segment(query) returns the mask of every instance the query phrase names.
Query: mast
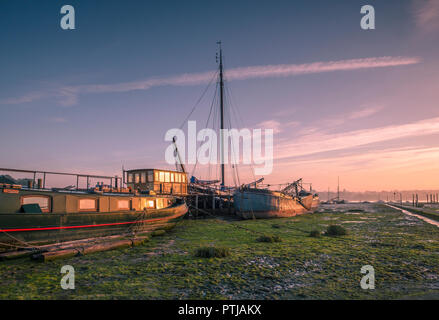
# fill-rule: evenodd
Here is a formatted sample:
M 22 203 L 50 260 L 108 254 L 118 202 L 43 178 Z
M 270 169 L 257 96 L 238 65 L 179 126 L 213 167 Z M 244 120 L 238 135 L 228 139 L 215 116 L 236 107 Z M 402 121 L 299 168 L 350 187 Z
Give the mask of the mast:
M 220 58 L 219 67 L 220 89 L 220 115 L 221 113 L 220 122 L 220 135 L 221 143 L 220 141 L 221 148 L 220 152 L 221 164 L 221 188 L 223 189 L 225 185 L 224 159 L 224 143 L 223 139 L 224 121 L 224 86 L 223 73 L 222 52 L 221 41 L 217 42 L 219 46 L 219 60 Z
M 339 186 L 339 177 L 338 175 L 338 179 L 337 192 L 337 201 L 340 201 L 340 197 Z

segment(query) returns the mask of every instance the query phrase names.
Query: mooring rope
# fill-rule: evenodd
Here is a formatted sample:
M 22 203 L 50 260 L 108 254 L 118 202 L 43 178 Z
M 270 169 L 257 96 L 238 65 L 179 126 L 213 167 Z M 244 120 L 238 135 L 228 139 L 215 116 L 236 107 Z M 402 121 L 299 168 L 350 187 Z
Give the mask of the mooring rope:
M 6 245 L 12 246 L 18 248 L 27 249 L 36 250 L 40 247 L 38 246 L 32 245 L 25 241 L 19 239 L 11 235 L 7 232 L 4 230 L 0 230 L 2 232 L 7 236 L 16 241 L 25 245 L 27 246 L 25 247 L 18 246 L 16 245 L 8 244 Z M 1 244 L 3 245 L 5 243 L 0 243 Z
M 207 211 L 197 208 L 192 205 L 189 205 L 189 206 L 206 214 L 214 218 L 215 218 L 216 221 L 224 224 L 227 225 L 231 226 L 251 232 L 264 235 L 265 233 L 246 228 L 247 227 L 240 226 L 226 222 L 226 221 L 219 219 L 215 216 Z

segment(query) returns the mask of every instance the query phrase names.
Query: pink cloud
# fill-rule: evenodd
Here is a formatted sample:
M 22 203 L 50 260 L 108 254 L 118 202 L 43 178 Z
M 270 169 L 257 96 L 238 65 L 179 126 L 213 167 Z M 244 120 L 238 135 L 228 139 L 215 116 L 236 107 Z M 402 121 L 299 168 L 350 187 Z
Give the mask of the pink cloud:
M 427 32 L 434 32 L 439 30 L 439 0 L 417 0 L 413 2 L 415 9 L 415 21 L 417 25 L 422 31 Z
M 420 58 L 414 57 L 390 57 L 377 57 L 334 61 L 318 62 L 303 64 L 289 64 L 243 67 L 230 69 L 226 71 L 226 78 L 229 80 L 241 80 L 262 78 L 285 77 L 308 74 L 338 71 L 348 71 L 375 68 L 403 66 L 420 63 Z M 161 86 L 180 86 L 197 85 L 207 83 L 217 72 L 211 71 L 200 73 L 191 73 L 167 77 L 153 78 L 137 81 L 112 84 L 102 84 L 61 87 L 58 91 L 34 92 L 15 98 L 0 100 L 0 104 L 17 104 L 29 102 L 47 97 L 55 97 L 59 98 L 62 105 L 73 105 L 77 103 L 79 94 L 119 92 L 127 92 L 139 90 L 148 90 L 154 87 Z
M 439 133 L 439 117 L 398 125 L 391 125 L 377 128 L 357 130 L 347 132 L 331 134 L 327 134 L 316 129 L 315 131 L 307 135 L 296 138 L 295 142 L 289 143 L 284 143 L 276 146 L 275 153 L 277 159 L 309 155 L 324 152 L 342 150 L 364 145 L 408 137 L 420 136 Z

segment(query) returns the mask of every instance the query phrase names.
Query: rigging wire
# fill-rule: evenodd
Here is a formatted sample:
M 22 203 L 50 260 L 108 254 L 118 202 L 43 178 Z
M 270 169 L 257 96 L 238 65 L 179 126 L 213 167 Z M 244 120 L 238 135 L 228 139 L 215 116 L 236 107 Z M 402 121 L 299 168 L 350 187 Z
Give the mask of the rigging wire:
M 205 128 L 207 128 L 212 114 L 212 111 L 214 108 L 215 103 L 218 90 L 218 84 L 217 82 L 214 94 L 214 97 L 212 101 L 209 113 L 208 118 L 206 122 Z M 199 143 L 197 140 L 196 144 L 197 150 L 196 161 L 192 170 L 191 175 L 192 176 L 193 176 L 197 166 L 198 162 L 198 155 L 199 151 L 198 144 Z
M 237 187 L 236 179 L 237 181 L 238 179 L 238 184 L 240 185 L 239 173 L 238 168 L 238 163 L 234 163 L 232 160 L 230 164 L 233 178 L 235 187 Z M 236 159 L 235 148 L 233 139 L 231 139 L 231 152 L 232 156 L 231 159 Z M 227 112 L 227 119 L 229 123 L 229 129 L 233 128 L 232 127 L 232 122 L 230 114 L 230 112 Z M 238 142 L 238 148 L 239 146 L 239 140 Z M 239 155 L 239 149 L 238 151 L 238 157 Z M 239 163 L 239 158 L 238 161 Z
M 227 87 L 227 93 L 230 99 L 230 102 L 231 110 L 234 115 L 235 119 L 236 119 L 240 120 L 241 124 L 241 127 L 244 127 L 244 122 L 240 113 L 239 109 L 234 102 L 234 99 L 232 93 L 232 89 L 229 87 Z M 254 182 L 255 181 L 257 180 L 255 175 L 254 172 L 254 167 L 252 162 L 250 162 L 251 171 L 253 178 Z
M 182 124 L 179 128 L 182 129 L 184 125 L 193 113 L 198 105 L 201 101 L 213 82 L 213 80 L 217 77 L 218 71 L 215 71 L 211 79 L 200 97 L 197 101 L 196 103 L 189 114 L 185 119 Z

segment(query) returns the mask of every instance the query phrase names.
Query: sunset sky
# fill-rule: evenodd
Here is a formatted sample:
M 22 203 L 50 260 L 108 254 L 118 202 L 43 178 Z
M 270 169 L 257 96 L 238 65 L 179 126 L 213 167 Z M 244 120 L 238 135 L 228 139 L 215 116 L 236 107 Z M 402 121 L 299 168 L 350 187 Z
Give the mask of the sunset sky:
M 165 162 L 164 153 L 169 143 L 163 140 L 167 130 L 180 127 L 203 92 L 217 67 L 215 56 L 218 39 L 223 43 L 227 87 L 231 90 L 234 105 L 242 118 L 236 126 L 250 128 L 272 128 L 274 132 L 274 171 L 264 179 L 268 183 L 284 183 L 302 177 L 318 190 L 336 189 L 338 175 L 343 188 L 353 191 L 407 189 L 439 189 L 439 0 L 343 1 L 339 0 L 263 1 L 100 1 L 94 0 L 46 1 L 5 0 L 0 2 L 0 129 L 0 167 L 115 175 L 119 173 L 123 164 L 127 169 L 148 167 L 173 168 Z M 190 118 L 204 127 L 214 93 L 214 84 L 207 92 Z M 63 4 L 73 5 L 76 12 L 76 30 L 60 29 L 60 9 Z M 376 17 L 376 30 L 362 30 L 360 7 L 365 4 L 374 5 Z M 207 167 L 195 174 L 204 179 L 217 177 Z M 253 179 L 248 167 L 240 169 L 242 183 Z

